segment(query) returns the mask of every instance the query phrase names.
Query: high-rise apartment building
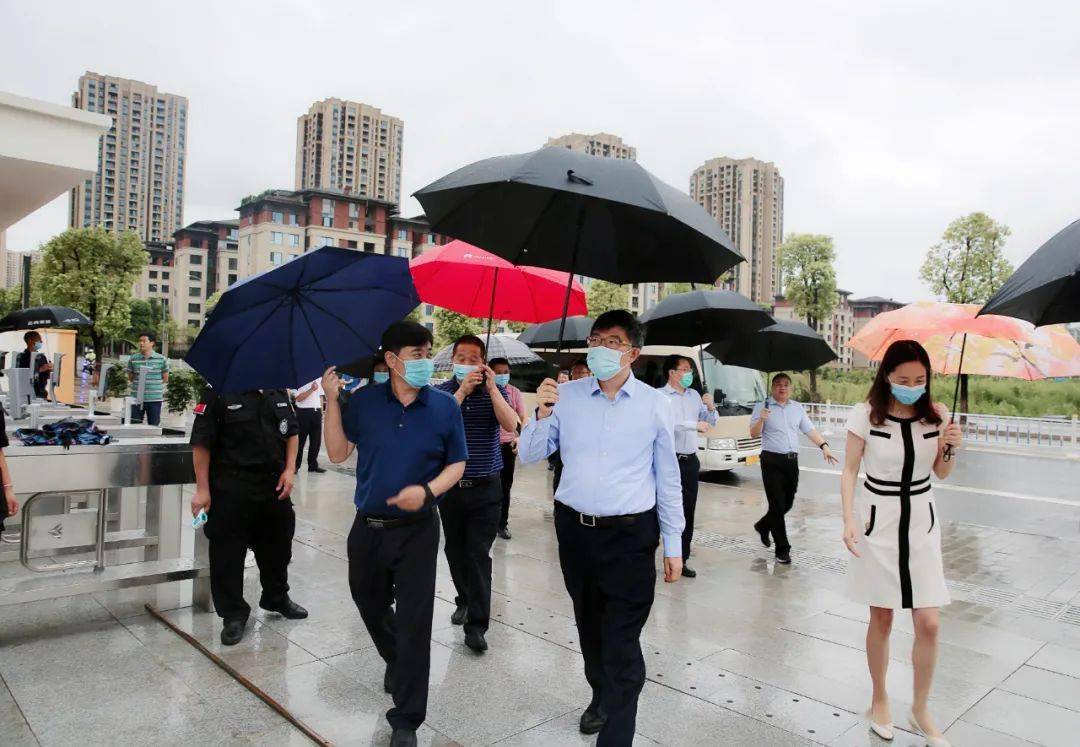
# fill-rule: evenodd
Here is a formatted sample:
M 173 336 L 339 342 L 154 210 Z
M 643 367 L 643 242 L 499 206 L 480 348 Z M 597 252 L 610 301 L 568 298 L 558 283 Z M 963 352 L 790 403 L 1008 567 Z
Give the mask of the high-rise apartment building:
M 740 293 L 759 303 L 771 303 L 774 297 L 782 292 L 781 275 L 778 248 L 783 240 L 783 179 L 775 164 L 751 158 L 739 159 L 719 157 L 707 161 L 690 176 L 690 195 L 711 215 L 718 220 L 747 261 L 733 268 L 730 280 L 720 284 Z
M 101 226 L 113 232 L 135 231 L 144 242 L 167 242 L 182 223 L 184 196 L 188 102 L 185 97 L 159 92 L 156 86 L 128 79 L 88 72 L 81 77 L 72 101 L 74 107 L 111 116 L 114 124 L 100 140 L 97 174 L 72 190 L 69 208 L 69 227 Z
M 595 156 L 618 158 L 636 161 L 636 148 L 625 144 L 619 136 L 606 133 L 585 134 L 575 133 L 565 135 L 548 139 L 544 147 L 561 147 Z
M 852 311 L 852 336 L 857 335 L 869 321 L 881 313 L 897 310 L 907 304 L 892 299 L 878 296 L 869 296 L 848 301 Z M 852 349 L 852 368 L 875 368 L 878 363 L 871 361 L 864 353 Z
M 333 190 L 400 204 L 404 121 L 367 104 L 329 98 L 311 105 L 308 113 L 298 117 L 295 168 L 295 188 L 299 190 L 312 189 Z
M 599 157 L 616 158 L 636 161 L 636 148 L 624 143 L 621 137 L 607 133 L 585 134 L 571 133 L 566 135 L 549 138 L 544 147 L 561 147 Z M 636 315 L 644 312 L 658 303 L 660 291 L 659 283 L 636 283 L 627 286 L 629 310 Z

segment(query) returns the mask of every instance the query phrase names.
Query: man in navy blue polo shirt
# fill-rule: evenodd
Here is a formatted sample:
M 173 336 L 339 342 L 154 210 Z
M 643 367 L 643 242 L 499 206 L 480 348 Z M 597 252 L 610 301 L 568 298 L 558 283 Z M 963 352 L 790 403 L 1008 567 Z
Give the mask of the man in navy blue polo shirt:
M 431 360 L 432 335 L 424 326 L 403 320 L 390 326 L 382 336 L 383 357 L 391 374 L 389 382 L 371 385 L 352 393 L 343 417 L 337 394 L 342 385 L 333 367 L 322 376 L 328 402 L 323 431 L 327 453 L 333 463 L 343 462 L 355 449 L 357 453 L 355 503 L 357 513 L 347 541 L 350 591 L 378 651 L 387 664 L 383 688 L 393 695 L 394 707 L 386 713 L 393 730 L 391 745 L 416 745 L 415 731 L 426 718 L 430 661 L 430 645 L 439 533 L 436 499 L 461 480 L 468 454 L 460 408 L 451 396 L 427 386 L 434 367 Z
M 500 475 L 503 465 L 500 441 L 500 426 L 516 433 L 519 419 L 511 404 L 505 388 L 497 385 L 494 372 L 485 363 L 485 344 L 479 337 L 464 335 L 456 341 L 453 348 L 454 377 L 437 388 L 453 395 L 461 409 L 469 454 L 463 477 L 447 494 L 440 505 L 445 541 L 445 552 L 456 589 L 456 609 L 451 618 L 453 624 L 464 624 L 465 644 L 479 654 L 487 649 L 485 634 L 489 626 L 492 564 L 490 552 L 501 520 L 502 491 Z

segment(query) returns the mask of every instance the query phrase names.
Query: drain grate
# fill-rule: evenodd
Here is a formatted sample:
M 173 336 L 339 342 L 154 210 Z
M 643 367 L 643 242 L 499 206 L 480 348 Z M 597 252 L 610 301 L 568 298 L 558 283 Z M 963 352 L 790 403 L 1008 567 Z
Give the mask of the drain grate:
M 1017 592 L 960 581 L 947 581 L 952 599 L 990 608 L 1025 614 L 1044 619 L 1080 626 L 1080 607 L 1024 595 Z M 705 546 L 743 556 L 761 556 L 764 550 L 756 540 L 710 532 L 695 533 L 695 541 Z M 797 575 L 809 572 L 823 572 L 833 575 L 842 575 L 846 569 L 846 559 L 801 550 L 795 565 L 786 572 Z

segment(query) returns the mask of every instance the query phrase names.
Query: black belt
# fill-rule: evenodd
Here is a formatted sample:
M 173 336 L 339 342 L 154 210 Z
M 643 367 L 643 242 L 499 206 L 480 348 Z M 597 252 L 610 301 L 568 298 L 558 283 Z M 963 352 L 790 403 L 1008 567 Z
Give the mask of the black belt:
M 595 516 L 579 512 L 559 501 L 555 501 L 555 510 L 566 512 L 576 517 L 581 525 L 591 528 L 598 527 L 625 526 L 632 525 L 639 519 L 654 513 L 656 509 L 651 509 L 643 512 L 632 514 L 609 516 Z
M 679 461 L 687 461 L 693 458 L 697 458 L 697 452 L 693 453 L 686 454 L 678 453 L 676 454 Z
M 769 455 L 767 456 L 785 459 L 798 459 L 798 452 L 784 452 L 762 451 L 762 456 Z
M 364 522 L 368 527 L 379 529 L 387 529 L 410 525 L 430 518 L 430 511 L 427 510 L 399 517 L 385 517 L 359 514 L 358 518 Z
M 499 477 L 499 473 L 493 473 L 486 476 L 467 478 L 460 480 L 456 485 L 457 488 L 466 489 L 481 486 L 491 482 Z

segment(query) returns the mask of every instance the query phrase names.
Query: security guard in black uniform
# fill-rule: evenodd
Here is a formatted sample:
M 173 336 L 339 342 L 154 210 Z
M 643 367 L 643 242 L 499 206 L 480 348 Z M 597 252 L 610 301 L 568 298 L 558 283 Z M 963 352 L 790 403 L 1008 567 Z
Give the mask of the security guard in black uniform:
M 196 418 L 191 432 L 196 488 L 191 504 L 193 517 L 203 508 L 209 517 L 204 529 L 209 542 L 211 590 L 216 612 L 225 621 L 220 640 L 225 645 L 234 645 L 242 639 L 250 608 L 243 596 L 244 563 L 248 547 L 254 550 L 263 589 L 259 607 L 293 619 L 307 618 L 308 612 L 288 598 L 287 572 L 296 520 L 290 496 L 295 477 L 294 469 L 298 447 L 298 421 L 286 390 L 256 390 L 240 393 L 216 393 L 208 388 L 195 408 Z

